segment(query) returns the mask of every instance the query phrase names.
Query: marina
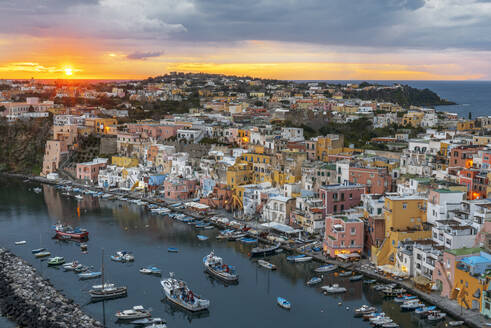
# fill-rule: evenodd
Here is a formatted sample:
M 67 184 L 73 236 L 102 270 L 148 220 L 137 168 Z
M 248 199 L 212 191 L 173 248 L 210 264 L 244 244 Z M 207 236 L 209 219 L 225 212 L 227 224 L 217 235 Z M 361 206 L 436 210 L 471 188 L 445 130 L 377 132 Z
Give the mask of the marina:
M 77 200 L 65 197 L 61 202 L 60 192 L 53 187 L 44 185 L 42 193 L 25 195 L 28 206 L 12 197 L 7 197 L 4 190 L 0 189 L 0 197 L 4 197 L 0 211 L 0 229 L 8 229 L 4 243 L 12 245 L 15 240 L 27 240 L 31 247 L 13 249 L 53 282 L 57 288 L 65 289 L 67 296 L 84 305 L 83 309 L 98 320 L 106 320 L 107 327 L 116 327 L 113 314 L 124 309 L 129 309 L 145 300 L 145 305 L 153 308 L 152 315 L 166 319 L 168 327 L 208 327 L 225 326 L 231 318 L 240 317 L 246 324 L 261 327 L 252 316 L 243 316 L 243 301 L 251 304 L 250 310 L 256 315 L 264 315 L 286 327 L 294 327 L 302 324 L 302 317 L 307 316 L 315 318 L 316 322 L 331 322 L 336 319 L 339 324 L 349 323 L 351 327 L 367 327 L 367 323 L 353 317 L 352 311 L 340 310 L 340 305 L 353 309 L 364 304 L 369 304 L 388 314 L 394 322 L 408 322 L 407 327 L 417 327 L 420 321 L 413 312 L 402 312 L 398 304 L 384 298 L 383 293 L 377 291 L 361 281 L 349 281 L 349 277 L 336 277 L 332 274 L 324 275 L 322 285 L 338 284 L 347 289 L 346 293 L 324 296 L 319 287 L 306 288 L 305 283 L 320 263 L 312 260 L 298 263 L 288 261 L 289 251 L 270 256 L 267 261 L 277 267 L 277 271 L 264 270 L 250 259 L 250 252 L 254 246 L 235 241 L 217 240 L 218 229 L 202 230 L 202 235 L 210 238 L 205 243 L 197 239 L 195 227 L 166 216 L 156 216 L 141 205 L 115 200 L 84 197 L 85 207 L 79 219 L 76 215 Z M 30 249 L 39 247 L 39 230 L 49 236 L 51 224 L 60 220 L 75 226 L 84 226 L 91 235 L 88 245 L 88 254 L 82 254 L 79 243 L 43 238 L 43 247 L 66 259 L 78 258 L 84 265 L 100 268 L 100 249 L 104 248 L 109 255 L 123 249 L 130 250 L 135 257 L 134 262 L 120 263 L 105 259 L 105 274 L 113 285 L 103 289 L 120 298 L 96 303 L 90 301 L 101 296 L 101 288 L 91 288 L 94 281 L 78 281 L 76 275 L 47 267 L 47 263 L 35 258 Z M 192 314 L 182 310 L 178 305 L 166 301 L 158 278 L 142 275 L 137 271 L 149 263 L 153 263 L 160 268 L 165 268 L 164 278 L 170 270 L 211 303 L 208 310 L 202 313 Z M 202 273 L 202 258 L 212 250 L 231 261 L 241 274 L 241 283 L 231 289 Z M 278 308 L 277 294 L 296 305 L 290 311 L 299 315 L 285 317 L 285 312 Z M 24 185 L 11 185 L 9 195 L 13 190 L 24 195 Z M 24 231 L 35 222 L 41 228 L 29 235 Z M 179 254 L 168 253 L 168 247 L 179 247 Z M 17 214 L 5 216 L 14 208 Z M 15 229 L 8 228 L 15 218 Z M 32 212 L 31 208 L 37 208 L 36 213 Z M 444 324 L 447 318 L 437 324 Z

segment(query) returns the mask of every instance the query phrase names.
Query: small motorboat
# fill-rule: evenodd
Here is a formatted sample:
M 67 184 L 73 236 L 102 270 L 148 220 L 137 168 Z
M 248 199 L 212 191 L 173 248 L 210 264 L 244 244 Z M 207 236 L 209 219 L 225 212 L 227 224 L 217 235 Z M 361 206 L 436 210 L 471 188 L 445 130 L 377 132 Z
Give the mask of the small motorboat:
M 116 287 L 118 286 L 113 286 L 113 287 L 97 289 L 91 289 L 89 292 L 90 296 L 93 301 L 97 301 L 107 299 L 112 299 L 116 298 L 125 297 L 127 296 L 127 288 L 126 286 Z
M 285 309 L 290 310 L 291 308 L 291 303 L 287 300 L 281 297 L 277 297 L 277 304 L 281 307 Z
M 175 253 L 179 252 L 178 251 L 178 248 L 173 247 L 169 247 L 168 250 L 168 252 Z
M 139 272 L 143 274 L 148 274 L 161 275 L 161 270 L 159 268 L 152 266 L 147 266 L 149 267 L 140 268 Z
M 354 273 L 351 271 L 345 271 L 340 273 L 339 272 L 339 277 L 347 277 L 352 275 Z
M 126 251 L 118 251 L 116 254 L 111 256 L 111 260 L 118 262 L 129 262 L 134 261 L 134 257 L 130 252 Z
M 460 326 L 464 324 L 464 321 L 452 321 L 448 322 L 448 325 L 451 326 L 455 327 Z
M 427 306 L 429 307 L 424 307 L 415 309 L 415 314 L 423 316 L 425 316 L 429 313 L 428 312 L 436 310 L 436 306 Z
M 160 318 L 144 318 L 142 319 L 134 320 L 128 323 L 138 325 L 142 325 L 159 324 L 163 324 L 166 322 Z M 150 326 L 145 326 L 148 327 Z
M 274 254 L 280 247 L 281 245 L 279 242 L 278 244 L 268 247 L 254 247 L 251 251 L 251 257 L 258 256 L 265 256 Z
M 378 317 L 383 316 L 385 316 L 385 313 L 383 312 L 377 313 L 379 312 L 370 312 L 372 313 L 364 314 L 363 316 L 363 320 L 367 321 L 368 320 Z
M 36 254 L 41 252 L 45 250 L 45 248 L 37 248 L 39 249 L 34 249 L 30 252 L 32 252 L 32 254 Z
M 304 254 L 299 254 L 301 255 L 289 256 L 286 259 L 289 261 L 297 263 L 302 262 L 307 262 L 312 260 L 313 258 Z
M 20 241 L 16 241 L 15 244 L 16 245 L 22 245 L 26 244 L 26 241 L 24 240 Z
M 417 300 L 413 300 L 405 302 L 401 305 L 401 310 L 404 311 L 413 311 L 417 309 L 418 308 L 425 307 L 425 304 L 421 303 L 418 298 Z
M 397 323 L 393 322 L 388 322 L 390 323 L 385 323 L 381 325 L 381 327 L 386 328 L 397 328 L 400 326 Z
M 350 277 L 349 280 L 354 282 L 355 281 L 359 281 L 363 279 L 363 275 L 357 275 Z
M 437 322 L 442 320 L 446 317 L 446 313 L 445 313 L 438 311 L 433 311 L 428 313 L 427 321 L 432 322 Z
M 48 251 L 40 251 L 42 252 L 35 253 L 35 257 L 38 258 L 42 258 L 50 256 L 52 254 Z
M 137 306 L 133 306 L 133 308 L 131 309 L 121 311 L 116 313 L 115 315 L 118 320 L 132 320 L 146 318 L 151 317 L 151 312 L 143 307 L 144 306 L 139 305 Z
M 75 198 L 79 200 L 83 200 L 83 196 L 81 195 L 75 195 Z
M 364 305 L 357 309 L 355 309 L 354 317 L 361 317 L 364 315 L 370 314 L 376 312 L 376 308 L 371 306 L 365 305 Z
M 51 266 L 56 266 L 61 265 L 65 263 L 65 259 L 62 257 L 53 257 L 48 260 L 48 265 Z
M 84 243 L 82 243 L 81 242 L 80 247 L 82 251 L 87 251 L 88 247 L 88 245 Z
M 247 244 L 254 244 L 258 242 L 258 239 L 252 238 L 242 238 L 238 240 L 241 242 Z
M 322 279 L 319 277 L 313 277 L 305 283 L 309 286 L 315 285 L 322 282 Z
M 204 241 L 208 240 L 208 237 L 203 235 L 199 235 L 198 233 L 197 237 L 200 241 Z
M 33 191 L 36 193 L 39 193 L 43 190 L 39 187 L 35 187 L 34 189 L 33 187 Z
M 335 284 L 331 285 L 323 286 L 320 288 L 325 291 L 327 293 L 332 294 L 339 293 L 343 293 L 347 291 L 347 289 L 338 285 L 339 284 Z
M 337 265 L 329 264 L 327 265 L 323 265 L 313 270 L 315 271 L 313 272 L 322 273 L 335 271 L 338 267 Z
M 102 273 L 100 272 L 86 272 L 78 274 L 79 279 L 84 280 L 93 279 L 101 277 Z
M 413 300 L 417 299 L 417 297 L 412 295 L 407 295 L 399 297 L 398 297 L 393 300 L 397 303 L 404 303 L 404 302 Z
M 74 261 L 72 262 L 66 263 L 63 265 L 63 269 L 67 271 L 72 271 L 84 265 L 80 264 L 78 261 Z
M 370 279 L 368 280 L 364 280 L 363 283 L 366 284 L 372 284 L 376 283 L 376 279 Z
M 93 285 L 92 288 L 93 290 L 104 289 L 102 288 L 106 289 L 113 288 L 114 286 L 114 284 L 110 283 L 104 283 L 104 285 Z
M 275 265 L 264 260 L 258 260 L 257 263 L 261 266 L 267 269 L 272 270 L 276 270 L 276 266 Z

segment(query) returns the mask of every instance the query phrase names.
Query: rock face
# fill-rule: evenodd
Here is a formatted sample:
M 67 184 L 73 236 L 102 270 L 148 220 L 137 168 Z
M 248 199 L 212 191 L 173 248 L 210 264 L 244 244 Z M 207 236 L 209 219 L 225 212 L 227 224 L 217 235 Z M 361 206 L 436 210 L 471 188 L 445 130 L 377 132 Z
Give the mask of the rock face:
M 51 328 L 64 327 L 93 328 L 104 326 L 81 311 L 79 306 L 56 291 L 54 287 L 46 280 L 41 277 L 34 268 L 24 261 L 8 251 L 0 248 L 0 312 L 14 321 L 21 327 Z

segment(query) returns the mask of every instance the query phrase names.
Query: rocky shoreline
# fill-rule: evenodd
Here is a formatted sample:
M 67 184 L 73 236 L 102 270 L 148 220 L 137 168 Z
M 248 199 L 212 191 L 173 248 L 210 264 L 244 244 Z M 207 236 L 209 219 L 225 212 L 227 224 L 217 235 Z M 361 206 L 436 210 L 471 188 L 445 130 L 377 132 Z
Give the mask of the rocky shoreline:
M 49 281 L 42 278 L 32 266 L 9 251 L 0 248 L 0 312 L 21 327 L 51 328 L 60 327 L 96 328 L 103 327 L 103 325 L 83 312 L 78 305 L 58 292 Z

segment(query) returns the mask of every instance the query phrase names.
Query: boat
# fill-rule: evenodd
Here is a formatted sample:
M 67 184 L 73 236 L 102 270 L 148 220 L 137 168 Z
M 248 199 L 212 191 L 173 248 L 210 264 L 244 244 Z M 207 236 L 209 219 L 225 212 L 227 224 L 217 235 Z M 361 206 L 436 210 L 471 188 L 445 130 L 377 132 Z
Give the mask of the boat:
M 300 262 L 304 262 L 311 261 L 312 259 L 312 257 L 304 254 L 299 254 L 301 255 L 289 256 L 286 259 L 289 261 L 297 263 Z
M 203 223 L 199 223 L 195 225 L 195 228 L 200 229 L 205 229 L 210 226 L 211 226 L 211 224 L 206 222 L 201 222 Z
M 417 299 L 417 297 L 412 295 L 405 295 L 396 298 L 393 300 L 397 303 L 404 303 L 404 302 L 413 300 Z
M 367 279 L 369 280 L 364 280 L 363 283 L 366 284 L 374 284 L 376 281 L 376 279 Z
M 393 321 L 390 317 L 380 317 L 382 318 L 378 318 L 370 322 L 372 325 L 377 326 L 381 326 L 385 324 L 389 324 L 394 322 Z
M 415 314 L 421 315 L 422 316 L 426 316 L 428 312 L 436 310 L 436 306 L 430 306 L 426 307 L 423 307 L 415 309 Z
M 386 328 L 398 328 L 399 326 L 398 324 L 394 322 L 389 322 L 391 323 L 385 323 L 381 325 L 381 327 Z
M 314 272 L 320 273 L 331 272 L 337 269 L 338 267 L 337 265 L 331 264 L 326 264 L 328 265 L 323 265 L 315 269 L 314 268 Z
M 73 262 L 66 263 L 63 265 L 63 269 L 67 271 L 71 271 L 81 267 L 82 266 L 84 266 L 77 261 L 73 261 Z
M 277 304 L 281 307 L 285 309 L 290 310 L 291 308 L 291 303 L 287 300 L 281 297 L 277 297 Z
M 319 252 L 323 249 L 321 247 L 317 246 L 315 247 L 313 247 L 311 248 L 312 252 Z
M 339 275 L 337 276 L 342 277 L 347 277 L 352 275 L 354 273 L 351 271 L 346 271 L 339 273 Z
M 89 267 L 84 265 L 81 265 L 77 267 L 74 270 L 75 272 L 80 273 L 89 271 L 90 269 Z
M 276 270 L 276 266 L 275 265 L 264 260 L 258 260 L 257 263 L 261 266 L 267 269 L 272 270 Z
M 110 256 L 111 260 L 118 262 L 129 262 L 134 261 L 134 257 L 130 252 L 126 251 L 119 251 L 115 253 L 117 254 Z
M 65 259 L 62 257 L 53 257 L 48 260 L 48 265 L 50 266 L 54 266 L 63 265 L 61 264 L 65 263 Z
M 110 283 L 106 283 L 103 285 L 94 285 L 93 284 L 92 289 L 100 289 L 105 288 L 105 289 L 109 288 L 113 288 L 114 286 L 114 284 Z
M 43 190 L 39 187 L 35 187 L 34 189 L 33 187 L 33 191 L 36 193 L 39 193 Z
M 167 300 L 189 311 L 194 312 L 203 311 L 207 309 L 210 305 L 210 301 L 202 298 L 192 292 L 185 282 L 181 280 L 175 279 L 173 273 L 170 273 L 170 277 L 160 282 Z
M 343 293 L 347 291 L 347 289 L 338 285 L 339 284 L 335 284 L 331 285 L 323 286 L 320 288 L 325 291 L 327 293 L 333 294 L 338 293 Z
M 455 327 L 457 326 L 460 326 L 464 324 L 464 321 L 451 321 L 447 323 L 449 324 L 447 325 Z
M 207 272 L 224 281 L 229 282 L 234 282 L 238 281 L 239 276 L 236 271 L 236 267 L 225 264 L 224 263 L 222 258 L 215 255 L 213 251 L 203 258 L 203 263 Z
M 46 250 L 44 249 L 46 248 L 37 248 L 39 249 L 34 249 L 30 252 L 32 252 L 32 254 L 36 254 L 39 253 Z
M 442 320 L 446 317 L 446 313 L 445 313 L 438 311 L 433 311 L 428 314 L 427 321 L 432 322 L 437 322 Z
M 251 253 L 251 257 L 258 256 L 266 256 L 274 254 L 281 246 L 281 245 L 279 242 L 278 244 L 268 247 L 255 247 L 251 250 L 250 255 Z
M 102 274 L 101 272 L 86 272 L 78 274 L 79 279 L 83 280 L 99 278 Z
M 87 230 L 86 229 L 78 228 L 73 228 L 70 226 L 61 224 L 57 224 L 54 228 L 57 237 L 67 237 L 75 239 L 87 239 L 89 234 Z
M 166 323 L 162 323 L 164 322 L 160 323 L 154 323 L 147 326 L 144 328 L 167 328 L 167 327 Z
M 130 322 L 128 323 L 130 324 L 137 325 L 141 325 L 158 324 L 163 324 L 166 322 L 160 318 L 144 318 L 142 319 L 134 320 Z M 148 325 L 147 327 L 149 327 Z
M 408 301 L 402 304 L 401 306 L 401 310 L 404 311 L 413 311 L 418 308 L 426 306 L 417 299 L 416 300 Z
M 349 280 L 354 282 L 355 281 L 359 281 L 363 279 L 363 275 L 357 275 L 350 277 Z
M 406 289 L 402 288 L 385 288 L 387 289 L 383 289 L 382 291 L 386 297 L 397 297 L 399 298 L 403 296 L 400 296 L 406 292 Z M 410 296 L 412 295 L 407 295 Z
M 363 316 L 363 320 L 370 320 L 370 319 L 382 316 L 385 316 L 385 313 L 383 312 L 377 313 L 379 312 L 370 312 L 372 313 L 364 314 Z
M 309 286 L 315 285 L 322 282 L 322 279 L 319 277 L 313 277 L 305 283 Z
M 197 238 L 202 241 L 208 240 L 208 237 L 203 235 L 199 235 L 198 233 Z
M 127 286 L 115 286 L 114 284 L 110 284 L 107 288 L 104 282 L 104 250 L 102 251 L 101 268 L 101 286 L 96 286 L 101 288 L 93 288 L 89 290 L 89 294 L 91 297 L 92 301 L 98 301 L 123 297 L 127 296 Z
M 159 268 L 152 266 L 147 266 L 149 267 L 140 268 L 139 272 L 144 274 L 148 274 L 161 275 L 161 270 Z
M 168 250 L 168 252 L 175 253 L 179 252 L 178 251 L 178 248 L 173 247 L 169 247 Z
M 88 248 L 88 245 L 84 243 L 81 243 L 80 245 L 81 251 L 86 252 Z
M 36 259 L 37 258 L 42 258 L 50 256 L 52 254 L 48 251 L 42 251 L 35 254 Z
M 366 305 L 362 305 L 360 308 L 356 309 L 355 310 L 354 316 L 357 317 L 362 317 L 363 315 L 370 314 L 376 312 L 376 308 L 371 306 Z
M 79 200 L 83 200 L 83 196 L 81 195 L 75 195 L 75 198 Z
M 25 240 L 21 240 L 23 241 L 17 241 L 16 240 L 15 245 L 23 245 L 27 243 Z
M 252 238 L 242 238 L 238 240 L 241 242 L 247 244 L 254 244 L 258 242 L 258 239 Z
M 151 312 L 140 305 L 136 305 L 138 306 L 133 306 L 133 308 L 131 309 L 121 311 L 116 313 L 115 316 L 118 320 L 132 320 L 146 318 L 151 317 Z

